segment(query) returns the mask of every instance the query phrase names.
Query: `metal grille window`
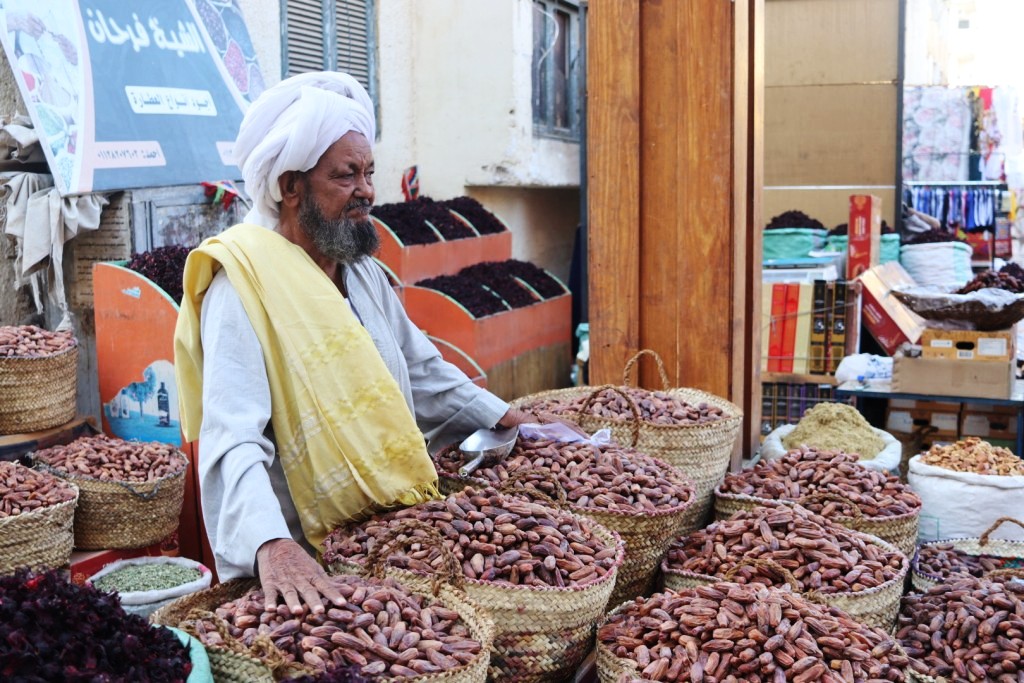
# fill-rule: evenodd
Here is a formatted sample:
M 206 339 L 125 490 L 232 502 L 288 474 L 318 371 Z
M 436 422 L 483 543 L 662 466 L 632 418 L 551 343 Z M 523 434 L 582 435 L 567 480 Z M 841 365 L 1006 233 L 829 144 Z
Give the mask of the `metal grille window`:
M 377 102 L 375 70 L 375 44 L 373 0 L 282 0 L 282 76 L 286 77 L 305 72 L 322 70 L 341 71 L 351 74 L 367 89 L 372 99 Z
M 571 0 L 535 0 L 533 16 L 533 61 L 532 74 L 533 116 L 535 131 L 538 135 L 580 140 L 580 48 L 580 11 L 578 3 Z

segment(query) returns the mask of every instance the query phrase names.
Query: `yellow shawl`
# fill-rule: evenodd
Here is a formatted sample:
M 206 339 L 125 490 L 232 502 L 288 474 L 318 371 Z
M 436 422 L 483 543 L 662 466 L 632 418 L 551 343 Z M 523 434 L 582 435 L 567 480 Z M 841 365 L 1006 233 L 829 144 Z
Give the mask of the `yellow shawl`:
M 216 272 L 222 267 L 241 300 L 262 346 L 271 392 L 273 429 L 287 482 L 307 540 L 317 549 L 325 535 L 342 523 L 397 504 L 410 505 L 438 496 L 436 475 L 421 434 L 395 379 L 337 287 L 302 249 L 274 231 L 243 223 L 207 240 L 188 256 L 184 274 L 184 294 L 175 331 L 175 367 L 181 406 L 181 424 L 187 440 L 196 440 L 202 420 L 203 353 L 200 337 L 201 302 Z

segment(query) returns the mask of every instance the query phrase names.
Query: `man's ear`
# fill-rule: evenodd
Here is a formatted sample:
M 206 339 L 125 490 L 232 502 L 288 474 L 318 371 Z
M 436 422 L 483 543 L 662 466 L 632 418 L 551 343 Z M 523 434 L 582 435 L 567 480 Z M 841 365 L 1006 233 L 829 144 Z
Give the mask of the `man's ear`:
M 282 204 L 290 206 L 298 206 L 301 199 L 301 195 L 305 188 L 305 182 L 304 175 L 296 171 L 286 171 L 279 176 L 278 183 L 282 198 Z

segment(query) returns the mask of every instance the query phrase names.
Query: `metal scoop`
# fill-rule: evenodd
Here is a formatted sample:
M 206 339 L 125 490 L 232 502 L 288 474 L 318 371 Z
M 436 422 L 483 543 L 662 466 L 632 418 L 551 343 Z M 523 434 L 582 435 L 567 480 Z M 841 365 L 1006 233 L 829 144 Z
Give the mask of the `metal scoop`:
M 510 428 L 497 430 L 481 429 L 473 433 L 459 444 L 459 449 L 468 459 L 458 470 L 459 476 L 466 477 L 481 466 L 488 467 L 498 464 L 507 457 L 514 447 L 518 437 L 519 430 L 518 425 Z

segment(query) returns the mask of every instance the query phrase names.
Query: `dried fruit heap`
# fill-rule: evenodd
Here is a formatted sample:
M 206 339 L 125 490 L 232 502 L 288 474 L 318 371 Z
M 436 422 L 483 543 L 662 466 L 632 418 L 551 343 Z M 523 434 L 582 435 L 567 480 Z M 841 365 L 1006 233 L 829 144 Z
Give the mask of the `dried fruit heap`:
M 89 477 L 102 480 L 112 480 L 138 483 L 152 481 L 184 471 L 187 461 L 184 455 L 171 445 L 158 442 L 130 442 L 103 435 L 97 435 L 80 438 L 67 445 L 53 447 L 36 452 L 35 458 L 61 474 Z
M 703 402 L 693 405 L 665 391 L 651 391 L 634 387 L 619 387 L 617 391 L 605 388 L 594 399 L 587 410 L 587 414 L 611 420 L 634 420 L 634 415 L 630 402 L 635 405 L 642 421 L 658 425 L 691 425 L 711 423 L 728 417 L 722 409 Z M 528 411 L 573 417 L 579 415 L 587 400 L 586 394 L 569 399 L 550 398 L 519 406 Z M 631 401 L 625 399 L 619 392 L 625 393 Z
M 822 594 L 860 591 L 879 586 L 897 577 L 907 561 L 901 553 L 885 551 L 881 546 L 869 542 L 865 536 L 851 531 L 803 509 L 780 505 L 739 512 L 728 520 L 716 522 L 676 542 L 669 550 L 667 565 L 672 569 L 720 577 L 738 566 L 741 561 L 759 559 L 771 560 L 791 572 L 802 592 L 813 590 Z M 784 585 L 785 579 L 769 569 L 743 565 L 734 576 L 738 583 L 757 582 Z
M 192 664 L 187 650 L 170 630 L 151 626 L 144 618 L 124 613 L 116 597 L 104 594 L 91 587 L 72 585 L 55 572 L 36 574 L 20 571 L 12 576 L 0 577 L 0 679 L 7 681 L 62 681 L 71 683 L 101 681 L 129 681 L 141 683 L 184 682 L 191 671 Z
M 726 582 L 679 591 L 654 594 L 650 599 L 641 598 L 613 616 L 598 631 L 598 641 L 610 648 L 616 656 L 633 660 L 646 681 L 742 681 L 784 683 L 863 681 L 872 680 L 902 682 L 907 659 L 897 648 L 894 639 L 881 630 L 860 625 L 838 610 L 823 607 L 788 591 L 755 584 L 748 585 Z
M 135 255 L 127 264 L 127 268 L 141 274 L 151 280 L 169 295 L 176 303 L 180 304 L 183 296 L 183 276 L 185 264 L 191 248 L 184 246 L 165 246 Z
M 1024 461 L 1005 448 L 993 446 L 977 437 L 969 437 L 949 445 L 935 445 L 926 454 L 922 455 L 920 461 L 925 464 L 960 472 L 970 472 L 987 475 L 1010 476 L 1024 476 Z
M 1005 568 L 1016 568 L 1021 566 L 1020 559 L 982 555 L 973 555 L 959 550 L 951 543 L 938 543 L 919 546 L 917 558 L 917 570 L 927 575 L 945 579 L 964 576 L 981 577 L 991 572 Z
M 77 341 L 71 332 L 52 332 L 33 325 L 0 327 L 0 358 L 5 357 L 34 358 L 49 356 L 64 352 L 76 345 Z
M 16 515 L 38 509 L 55 505 L 74 499 L 76 495 L 74 488 L 66 482 L 50 474 L 39 472 L 12 462 L 0 461 L 0 518 Z

